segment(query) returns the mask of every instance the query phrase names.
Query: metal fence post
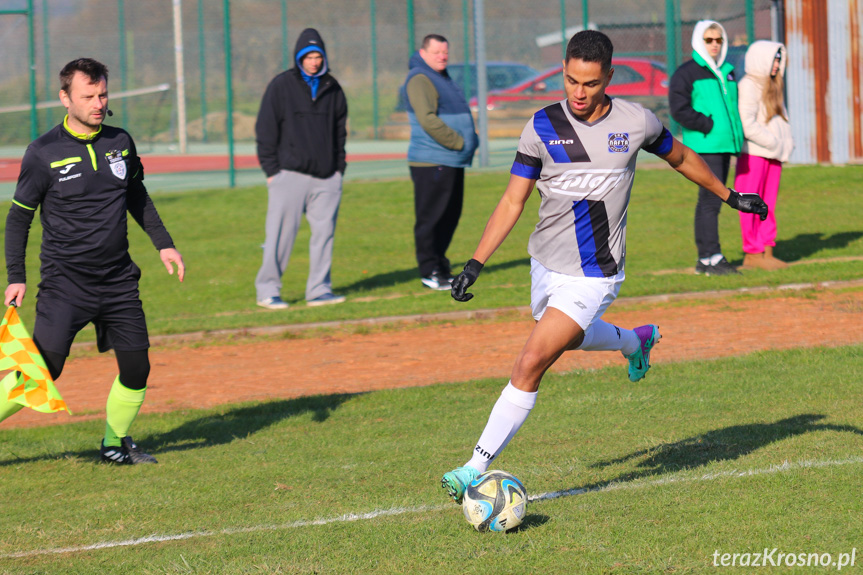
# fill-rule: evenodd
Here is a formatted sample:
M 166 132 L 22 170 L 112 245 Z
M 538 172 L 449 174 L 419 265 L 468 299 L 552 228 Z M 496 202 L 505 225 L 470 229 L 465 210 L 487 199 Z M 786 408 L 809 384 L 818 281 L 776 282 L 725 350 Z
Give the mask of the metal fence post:
M 51 93 L 53 80 L 51 71 L 50 60 L 49 24 L 49 17 L 48 0 L 42 0 L 42 20 L 44 76 L 46 101 L 50 100 L 57 95 Z M 46 114 L 47 129 L 53 126 L 53 113 L 50 107 L 45 110 Z
M 35 43 L 34 25 L 33 21 L 34 17 L 33 0 L 28 0 L 26 17 L 28 22 L 29 77 L 30 95 L 30 108 L 31 136 L 34 141 L 38 136 L 38 123 L 37 106 L 36 83 Z
M 469 0 L 462 0 L 463 34 L 463 45 L 465 67 L 465 71 L 463 77 L 463 90 L 469 102 L 471 93 L 472 79 L 472 74 L 470 65 L 470 43 L 469 39 L 470 37 L 469 30 L 470 24 L 469 5 L 468 7 Z
M 125 9 L 124 0 L 118 0 L 117 4 L 118 12 L 118 33 L 120 76 L 120 87 L 123 92 L 128 91 L 128 74 L 127 70 L 128 62 L 127 57 L 125 13 Z M 124 130 L 128 130 L 128 105 L 127 98 L 121 98 L 121 124 Z
M 670 78 L 678 66 L 678 47 L 676 19 L 676 9 L 674 0 L 666 0 L 666 57 L 668 78 Z M 680 134 L 680 127 L 669 115 L 669 127 L 672 133 L 676 134 Z
M 415 23 L 414 4 L 414 0 L 407 0 L 407 21 L 408 43 L 409 50 L 408 51 L 408 57 L 410 57 L 416 49 L 415 40 Z
M 567 27 L 566 24 L 566 13 L 565 0 L 560 0 L 560 7 L 559 11 L 560 13 L 561 35 L 562 59 L 565 60 L 566 56 L 567 41 L 566 32 Z
M 474 10 L 475 14 L 474 21 L 477 79 L 478 120 L 479 128 L 479 163 L 481 167 L 487 167 L 489 163 L 488 130 L 487 93 L 487 82 L 485 41 L 484 0 L 474 0 Z
M 181 154 L 187 154 L 187 129 L 186 106 L 185 84 L 184 69 L 184 46 L 182 24 L 182 0 L 173 0 L 173 12 L 174 48 L 177 107 L 178 113 L 177 121 L 178 129 L 179 150 Z
M 281 0 L 281 21 L 282 43 L 282 68 L 287 70 L 290 66 L 289 42 L 288 31 L 287 6 L 287 0 Z
M 206 78 L 206 41 L 204 29 L 204 21 L 203 0 L 198 0 L 198 33 L 199 55 L 200 93 L 200 109 L 202 124 L 202 141 L 206 143 L 208 139 L 207 126 L 207 101 Z
M 746 0 L 745 5 L 745 17 L 746 25 L 747 43 L 750 44 L 755 41 L 754 22 L 754 8 L 753 4 L 754 0 Z
M 227 141 L 228 145 L 229 173 L 229 187 L 232 188 L 236 187 L 236 173 L 234 163 L 233 96 L 231 58 L 232 60 L 230 5 L 230 0 L 223 0 L 225 60 L 226 90 L 226 109 L 227 113 L 226 122 Z
M 373 129 L 374 139 L 377 140 L 379 135 L 379 113 L 377 58 L 376 18 L 376 4 L 375 0 L 370 0 L 371 47 L 372 71 L 372 84 L 373 116 Z

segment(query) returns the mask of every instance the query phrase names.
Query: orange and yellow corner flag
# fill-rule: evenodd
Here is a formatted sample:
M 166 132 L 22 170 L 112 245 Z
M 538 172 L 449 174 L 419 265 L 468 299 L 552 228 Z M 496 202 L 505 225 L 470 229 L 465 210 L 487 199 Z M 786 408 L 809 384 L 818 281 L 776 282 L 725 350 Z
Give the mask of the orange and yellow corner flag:
M 57 412 L 64 409 L 71 414 L 65 402 L 55 387 L 45 362 L 20 319 L 15 306 L 9 306 L 0 324 L 0 371 L 14 370 L 0 381 L 0 393 L 6 393 L 9 400 L 43 413 Z

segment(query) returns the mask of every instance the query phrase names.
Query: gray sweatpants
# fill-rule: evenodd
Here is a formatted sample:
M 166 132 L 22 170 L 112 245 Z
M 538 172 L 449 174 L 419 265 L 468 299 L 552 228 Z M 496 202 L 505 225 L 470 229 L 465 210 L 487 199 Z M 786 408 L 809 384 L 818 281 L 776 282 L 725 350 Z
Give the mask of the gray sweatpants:
M 331 270 L 334 235 L 342 191 L 342 175 L 338 172 L 325 180 L 297 172 L 282 170 L 268 184 L 268 204 L 262 265 L 256 277 L 255 284 L 258 301 L 280 295 L 282 284 L 281 278 L 288 265 L 294 242 L 304 213 L 310 226 L 311 234 L 309 249 L 310 263 L 305 295 L 306 300 L 311 300 L 332 291 L 330 274 Z

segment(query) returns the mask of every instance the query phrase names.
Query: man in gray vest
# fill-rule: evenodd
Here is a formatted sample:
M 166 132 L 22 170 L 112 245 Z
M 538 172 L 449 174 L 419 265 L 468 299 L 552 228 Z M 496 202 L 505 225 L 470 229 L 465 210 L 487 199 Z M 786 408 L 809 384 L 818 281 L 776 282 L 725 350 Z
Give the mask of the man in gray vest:
M 433 290 L 449 290 L 452 280 L 450 262 L 445 255 L 458 224 L 462 209 L 464 190 L 464 168 L 470 165 L 479 142 L 469 107 L 461 90 L 447 74 L 448 42 L 445 37 L 430 33 L 424 39 L 421 47 L 410 59 L 410 70 L 402 90 L 410 121 L 411 135 L 408 153 L 408 161 L 414 188 L 416 220 L 414 230 L 416 254 L 422 284 Z

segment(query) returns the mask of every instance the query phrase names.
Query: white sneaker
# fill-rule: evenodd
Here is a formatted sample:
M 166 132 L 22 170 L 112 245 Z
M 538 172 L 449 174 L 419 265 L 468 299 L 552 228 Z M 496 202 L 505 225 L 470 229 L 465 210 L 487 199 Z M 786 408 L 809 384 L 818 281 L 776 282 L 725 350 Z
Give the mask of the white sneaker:
M 429 276 L 420 278 L 423 285 L 433 290 L 440 291 L 450 290 L 452 286 L 453 278 L 444 275 L 436 271 Z
M 342 303 L 346 301 L 346 297 L 342 295 L 338 295 L 331 293 L 327 293 L 311 300 L 307 300 L 307 306 L 312 307 L 335 304 Z
M 264 308 L 274 310 L 278 310 L 287 309 L 289 306 L 289 304 L 281 299 L 278 295 L 273 297 L 266 298 L 263 300 L 257 301 L 257 305 Z

